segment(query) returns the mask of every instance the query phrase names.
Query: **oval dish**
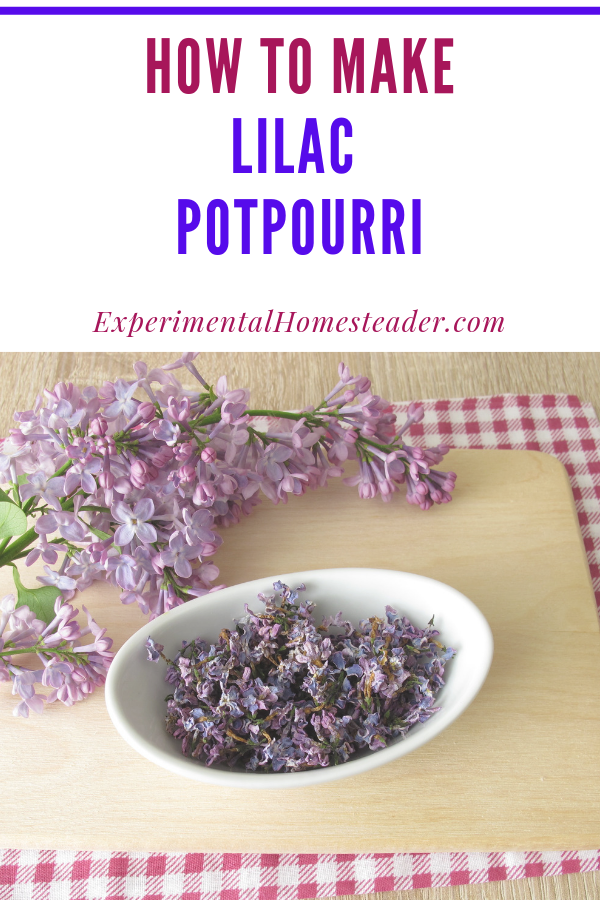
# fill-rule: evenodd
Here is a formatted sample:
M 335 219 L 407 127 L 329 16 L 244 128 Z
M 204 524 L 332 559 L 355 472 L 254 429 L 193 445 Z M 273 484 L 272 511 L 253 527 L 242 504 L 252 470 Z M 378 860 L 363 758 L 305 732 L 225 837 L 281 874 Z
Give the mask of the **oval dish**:
M 118 652 L 110 668 L 106 684 L 106 701 L 109 714 L 119 734 L 142 756 L 177 775 L 198 781 L 236 788 L 278 789 L 316 785 L 359 774 L 409 753 L 435 737 L 461 715 L 478 693 L 488 673 L 493 653 L 493 639 L 488 623 L 478 608 L 465 596 L 450 586 L 424 576 L 392 570 L 359 568 L 341 568 L 306 571 L 273 576 L 233 586 L 191 601 L 147 624 L 132 636 Z M 307 590 L 305 596 L 317 605 L 313 613 L 317 622 L 340 611 L 357 626 L 359 620 L 375 615 L 382 616 L 387 604 L 422 629 L 432 617 L 444 643 L 457 651 L 456 656 L 447 666 L 444 686 L 435 699 L 441 709 L 428 722 L 413 726 L 404 739 L 398 738 L 380 751 L 365 751 L 340 765 L 291 773 L 259 773 L 212 768 L 182 755 L 179 742 L 166 732 L 164 722 L 169 685 L 164 681 L 166 664 L 148 662 L 144 644 L 149 636 L 164 645 L 166 657 L 175 658 L 183 642 L 199 638 L 216 640 L 222 628 L 231 627 L 233 619 L 243 616 L 245 603 L 257 611 L 262 608 L 257 593 L 273 593 L 273 583 L 279 579 L 293 588 L 304 582 Z

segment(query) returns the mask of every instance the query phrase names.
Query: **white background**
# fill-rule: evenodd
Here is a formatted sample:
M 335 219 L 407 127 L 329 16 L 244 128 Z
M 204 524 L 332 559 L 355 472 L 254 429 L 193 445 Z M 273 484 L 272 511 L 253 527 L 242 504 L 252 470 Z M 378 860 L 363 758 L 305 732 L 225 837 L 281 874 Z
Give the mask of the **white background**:
M 201 16 L 4 17 L 0 67 L 1 166 L 0 241 L 3 350 L 132 349 L 293 350 L 595 350 L 600 322 L 598 272 L 600 180 L 598 175 L 599 17 L 474 16 L 298 17 Z M 423 255 L 380 255 L 352 256 L 347 226 L 345 251 L 330 257 L 320 249 L 317 227 L 313 254 L 301 257 L 292 252 L 290 222 L 274 238 L 273 256 L 262 255 L 261 202 L 266 196 L 282 200 L 289 214 L 295 199 L 365 198 L 379 208 L 382 197 L 396 197 L 408 209 L 414 196 L 423 201 Z M 365 316 L 445 316 L 449 325 L 459 316 L 504 316 L 504 333 L 348 334 L 204 334 L 192 340 L 186 334 L 93 334 L 98 311 L 144 316 L 265 314 L 270 308 L 302 315 Z M 326 156 L 330 121 L 344 115 L 353 123 L 353 168 L 348 175 L 322 174 L 232 174 L 232 118 L 243 117 L 245 139 L 255 133 L 257 117 L 285 117 L 286 161 L 296 164 L 305 117 L 317 117 Z M 229 251 L 213 257 L 206 248 L 203 226 L 188 238 L 188 255 L 177 255 L 177 198 L 193 198 L 203 207 L 214 197 L 229 201 L 232 219 Z M 332 84 L 332 38 L 366 37 L 366 94 L 334 95 Z M 236 94 L 212 94 L 204 38 L 243 37 Z M 171 37 L 171 94 L 146 94 L 146 38 Z M 312 49 L 312 87 L 306 95 L 294 95 L 287 86 L 287 45 L 295 36 L 309 39 Z M 193 96 L 178 92 L 175 66 L 177 43 L 186 36 L 198 39 L 201 50 L 201 87 Z M 402 38 L 428 38 L 423 57 L 430 93 L 402 93 Z M 377 37 L 390 37 L 399 93 L 368 93 Z M 453 37 L 455 46 L 444 53 L 453 65 L 444 78 L 455 86 L 453 95 L 433 94 L 433 38 Z M 250 256 L 241 256 L 233 203 L 235 197 L 257 197 Z M 260 37 L 283 37 L 277 95 L 266 93 L 266 50 L 259 47 Z M 244 161 L 257 161 L 249 139 Z

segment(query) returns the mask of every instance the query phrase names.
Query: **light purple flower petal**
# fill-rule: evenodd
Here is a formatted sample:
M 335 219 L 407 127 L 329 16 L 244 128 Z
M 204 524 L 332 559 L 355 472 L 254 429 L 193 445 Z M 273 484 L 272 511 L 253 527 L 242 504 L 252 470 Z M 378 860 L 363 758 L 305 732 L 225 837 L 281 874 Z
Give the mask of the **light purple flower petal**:
M 117 501 L 111 508 L 111 513 L 114 520 L 122 524 L 130 523 L 132 516 L 132 512 L 130 507 L 123 501 Z
M 137 502 L 133 510 L 133 516 L 143 522 L 147 522 L 154 514 L 155 507 L 154 506 L 154 502 L 148 498 L 143 498 Z
M 51 513 L 40 516 L 35 523 L 35 531 L 39 534 L 52 534 L 59 528 L 55 516 Z
M 82 525 L 82 523 L 77 520 L 73 520 L 65 524 L 60 526 L 60 530 L 61 536 L 67 540 L 74 542 L 80 542 L 85 539 L 87 532 L 87 528 Z
M 136 529 L 136 535 L 141 542 L 145 544 L 152 543 L 157 540 L 157 533 L 155 527 L 149 523 L 145 522 L 141 522 Z M 121 526 L 122 529 L 128 526 Z
M 119 546 L 124 546 L 130 543 L 133 539 L 136 532 L 133 525 L 130 521 L 121 525 L 117 530 L 114 537 L 114 542 Z
M 184 578 L 189 578 L 192 573 L 192 567 L 190 563 L 187 559 L 181 555 L 178 555 L 174 566 L 175 571 L 178 576 Z

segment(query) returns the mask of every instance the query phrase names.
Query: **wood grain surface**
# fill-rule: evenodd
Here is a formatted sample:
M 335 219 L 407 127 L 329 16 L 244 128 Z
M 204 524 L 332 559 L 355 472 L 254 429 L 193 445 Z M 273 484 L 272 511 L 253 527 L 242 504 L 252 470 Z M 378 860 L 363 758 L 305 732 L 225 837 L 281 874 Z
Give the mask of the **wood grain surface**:
M 504 392 L 558 392 L 575 393 L 600 407 L 600 370 L 598 354 L 346 354 L 346 360 L 353 368 L 371 376 L 377 391 L 395 400 L 434 397 L 467 396 Z M 574 619 L 572 607 L 563 608 L 563 619 L 554 618 L 547 632 L 566 633 L 566 641 L 555 647 L 556 658 L 563 658 L 565 651 L 579 660 L 583 655 L 586 683 L 592 685 L 593 711 L 588 724 L 589 734 L 594 734 L 595 746 L 585 748 L 565 722 L 558 729 L 560 740 L 566 742 L 566 770 L 558 774 L 559 781 L 569 773 L 575 775 L 577 802 L 591 800 L 579 815 L 567 810 L 573 806 L 573 790 L 564 783 L 554 783 L 566 836 L 572 828 L 587 830 L 585 843 L 566 842 L 559 845 L 575 849 L 600 846 L 598 795 L 585 798 L 587 784 L 599 774 L 598 730 L 600 723 L 598 712 L 597 623 L 589 595 L 589 582 L 576 532 L 573 528 L 568 539 L 549 553 L 550 564 L 560 560 L 569 580 L 564 592 L 570 599 L 580 595 L 581 601 L 574 601 L 584 619 Z M 211 382 L 226 371 L 232 386 L 250 385 L 253 389 L 253 404 L 296 408 L 321 397 L 334 381 L 337 356 L 326 354 L 207 354 L 202 363 L 202 371 Z M 0 428 L 4 433 L 9 427 L 13 409 L 31 407 L 35 395 L 42 385 L 51 385 L 57 380 L 72 380 L 78 383 L 100 383 L 104 378 L 129 377 L 135 354 L 6 354 L 0 354 L 0 370 L 4 386 L 0 406 Z M 405 897 L 433 900 L 480 897 L 492 900 L 514 897 L 579 897 L 589 899 L 600 895 L 600 883 L 596 873 L 555 878 L 525 879 L 520 881 L 403 893 Z M 59 710 L 51 710 L 39 720 L 15 723 L 6 718 L 6 707 L 10 708 L 12 698 L 2 696 L 3 725 L 0 738 L 10 746 L 10 757 L 19 759 L 21 772 L 29 770 L 22 755 L 13 751 L 21 739 L 15 736 L 14 725 L 22 726 L 21 732 L 27 739 L 23 746 L 30 746 L 42 736 L 33 730 L 48 721 L 54 729 Z M 78 719 L 89 747 L 102 747 L 108 758 L 109 734 L 94 721 L 94 700 L 84 713 L 85 704 L 79 710 L 65 711 L 64 726 L 71 728 Z M 231 584 L 236 578 L 235 566 L 240 563 L 235 540 L 247 545 L 257 538 L 259 532 L 247 524 L 227 535 L 231 558 L 228 563 L 222 552 L 219 561 Z M 7 846 L 19 845 L 10 836 L 37 831 L 42 809 L 34 816 L 16 811 L 4 819 L 13 825 L 3 833 L 2 842 Z M 448 560 L 456 565 L 454 583 L 476 599 L 477 583 L 470 583 L 469 573 L 477 568 L 464 550 L 472 544 L 471 539 L 459 541 L 464 551 L 458 561 Z M 436 515 L 428 520 L 428 531 L 432 532 L 431 522 L 436 521 L 435 551 L 422 565 L 443 567 L 443 555 L 438 550 L 450 540 L 441 517 Z M 64 779 L 70 777 L 69 759 L 31 762 L 32 770 L 50 777 L 57 768 Z M 531 602 L 521 622 L 546 628 L 547 603 Z M 538 818 L 548 817 L 547 792 L 553 791 L 541 781 L 535 793 L 532 782 L 524 785 L 530 800 L 539 799 Z M 469 780 L 464 781 L 465 766 L 455 772 L 457 792 L 453 802 L 467 806 L 471 798 Z M 538 513 L 530 533 L 536 554 L 544 540 L 547 513 Z M 356 833 L 369 830 L 360 809 L 350 801 L 344 811 Z M 476 731 L 482 719 L 476 717 L 476 704 L 485 699 L 483 693 L 468 713 L 447 732 L 450 740 L 461 743 L 459 725 L 470 715 Z M 121 629 L 139 627 L 140 620 L 128 622 L 127 617 L 135 611 L 115 609 L 114 598 L 105 597 L 101 602 L 118 614 Z M 468 464 L 462 474 L 461 483 L 473 503 L 478 490 L 472 480 L 477 466 Z M 500 706 L 505 702 L 505 686 L 501 673 L 498 681 L 490 680 L 484 689 L 495 695 Z M 518 835 L 519 845 L 531 849 L 538 845 L 526 839 L 536 830 L 523 819 Z M 93 794 L 95 774 L 91 760 L 79 760 L 79 768 Z M 493 540 L 489 531 L 483 535 L 484 554 L 500 568 L 503 560 L 495 561 Z M 355 549 L 361 542 L 348 542 L 348 564 L 360 565 Z M 115 761 L 107 759 L 126 792 L 128 779 Z M 517 573 L 527 570 L 525 547 L 516 539 L 515 552 L 523 551 L 522 562 L 514 567 Z M 560 586 L 550 576 L 539 591 L 559 594 Z M 496 733 L 491 757 L 494 762 L 502 757 L 502 745 Z M 556 719 L 541 717 L 541 734 L 553 728 Z M 456 849 L 466 849 L 468 834 L 457 832 Z M 498 673 L 510 671 L 514 664 L 508 656 L 503 664 L 501 655 Z M 561 698 L 566 705 L 575 694 L 565 685 Z M 494 576 L 485 583 L 495 585 L 497 602 L 501 586 Z M 156 365 L 165 361 L 165 357 L 154 354 L 149 361 Z M 394 567 L 420 571 L 418 566 L 393 563 Z M 379 503 L 377 513 L 385 516 L 388 508 Z M 471 512 L 473 531 L 482 532 Z M 471 752 L 469 743 L 462 743 L 462 754 Z M 537 763 L 540 773 L 544 768 L 543 753 Z M 497 633 L 491 609 L 485 610 Z M 499 843 L 494 849 L 511 849 L 507 843 Z M 525 731 L 530 727 L 529 716 L 523 716 Z M 156 781 L 160 781 L 160 770 L 152 768 Z M 553 615 L 561 607 L 551 601 Z M 365 516 L 363 504 L 361 508 L 361 528 Z M 273 540 L 268 552 L 276 552 Z M 515 647 L 515 659 L 523 659 Z M 453 805 L 448 798 L 446 806 L 450 811 Z M 428 572 L 443 579 L 442 573 Z M 315 547 L 314 551 L 324 553 L 323 548 Z M 249 571 L 243 578 L 255 577 Z M 457 468 L 462 464 L 458 452 Z M 586 593 L 587 607 L 582 599 Z M 287 565 L 289 571 L 297 566 Z
M 372 378 L 375 392 L 394 400 L 460 397 L 504 393 L 571 393 L 591 402 L 600 411 L 600 353 L 353 353 L 342 356 L 350 367 Z M 252 388 L 252 402 L 258 406 L 264 403 L 284 408 L 300 408 L 322 396 L 335 382 L 339 355 L 324 353 L 205 353 L 199 364 L 205 377 L 212 382 L 222 374 L 228 374 L 230 386 L 247 386 Z M 0 357 L 4 388 L 0 405 L 0 433 L 10 426 L 13 409 L 29 408 L 40 388 L 60 380 L 84 384 L 100 384 L 105 378 L 134 377 L 132 365 L 141 355 L 134 352 L 112 353 L 74 353 L 57 354 L 3 353 Z M 150 366 L 158 366 L 177 357 L 177 352 L 143 354 Z

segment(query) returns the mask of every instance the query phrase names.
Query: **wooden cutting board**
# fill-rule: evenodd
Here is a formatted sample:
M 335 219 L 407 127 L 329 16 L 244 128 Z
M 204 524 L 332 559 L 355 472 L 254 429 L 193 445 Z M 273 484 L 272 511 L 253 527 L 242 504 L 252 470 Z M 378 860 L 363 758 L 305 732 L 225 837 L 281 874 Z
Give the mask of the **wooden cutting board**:
M 600 633 L 589 574 L 566 472 L 554 457 L 532 451 L 456 450 L 446 459 L 459 476 L 453 503 L 424 513 L 395 496 L 394 502 L 362 501 L 339 481 L 279 508 L 264 502 L 249 519 L 227 532 L 218 559 L 223 581 L 231 584 L 279 572 L 336 566 L 369 566 L 413 571 L 445 581 L 469 596 L 486 615 L 494 634 L 496 650 L 490 676 L 471 708 L 438 738 L 412 754 L 366 774 L 323 787 L 269 792 L 226 790 L 177 778 L 142 758 L 120 739 L 108 718 L 101 691 L 71 710 L 57 703 L 27 721 L 10 716 L 15 702 L 8 685 L 0 685 L 2 814 L 0 845 L 14 847 L 123 850 L 248 851 L 392 851 L 594 849 L 600 846 Z M 120 606 L 117 591 L 102 584 L 80 597 L 114 638 L 117 647 L 145 621 L 134 608 Z M 0 596 L 11 590 L 10 575 L 2 572 Z

